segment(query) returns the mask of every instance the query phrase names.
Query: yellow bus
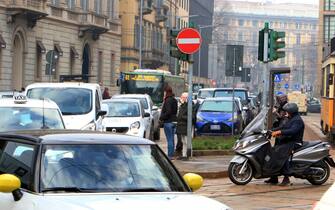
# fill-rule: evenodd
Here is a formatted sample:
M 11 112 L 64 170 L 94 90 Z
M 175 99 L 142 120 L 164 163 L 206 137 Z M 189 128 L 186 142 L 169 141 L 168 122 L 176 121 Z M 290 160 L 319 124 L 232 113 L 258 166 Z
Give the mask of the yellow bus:
M 335 61 L 335 55 L 331 55 L 323 62 L 322 67 L 322 77 L 321 100 L 321 128 L 324 134 L 327 134 L 331 142 L 334 142 L 335 138 L 335 124 L 334 126 L 335 121 L 334 110 L 335 106 L 334 101 L 334 83 Z

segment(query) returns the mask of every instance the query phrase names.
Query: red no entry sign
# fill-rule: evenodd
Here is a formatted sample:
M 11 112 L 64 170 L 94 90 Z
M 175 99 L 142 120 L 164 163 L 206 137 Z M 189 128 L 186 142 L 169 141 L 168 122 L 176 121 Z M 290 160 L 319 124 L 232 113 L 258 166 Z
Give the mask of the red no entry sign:
M 191 28 L 186 28 L 182 30 L 181 30 L 178 35 L 176 41 L 178 49 L 182 52 L 186 54 L 192 54 L 198 51 L 200 47 L 202 41 L 200 33 L 195 29 Z

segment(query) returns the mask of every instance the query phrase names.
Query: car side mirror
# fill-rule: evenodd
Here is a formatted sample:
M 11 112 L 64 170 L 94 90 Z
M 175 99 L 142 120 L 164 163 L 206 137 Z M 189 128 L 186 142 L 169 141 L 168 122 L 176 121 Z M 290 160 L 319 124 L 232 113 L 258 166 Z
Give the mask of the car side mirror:
M 203 184 L 203 179 L 200 175 L 192 173 L 188 173 L 184 175 L 183 178 L 187 184 L 191 189 L 193 192 L 201 188 Z
M 144 114 L 144 118 L 150 117 L 151 116 L 150 113 L 146 112 Z
M 12 193 L 13 197 L 15 201 L 19 201 L 22 198 L 23 194 L 20 189 L 21 185 L 21 182 L 19 178 L 11 174 L 3 174 L 1 175 L 0 176 L 0 192 L 7 193 Z
M 97 117 L 102 116 L 108 115 L 109 109 L 109 108 L 107 104 L 102 104 L 101 106 L 101 110 L 97 112 L 99 113 L 97 115 L 99 116 Z
M 157 111 L 158 110 L 158 106 L 155 106 L 155 104 L 152 108 L 153 111 Z

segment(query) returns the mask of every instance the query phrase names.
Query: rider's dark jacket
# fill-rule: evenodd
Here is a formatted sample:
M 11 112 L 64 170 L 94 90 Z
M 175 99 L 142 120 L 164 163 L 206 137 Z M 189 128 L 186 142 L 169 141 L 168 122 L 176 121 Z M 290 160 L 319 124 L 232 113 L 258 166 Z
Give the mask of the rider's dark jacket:
M 273 129 L 276 130 L 281 130 L 280 143 L 282 144 L 293 143 L 299 143 L 301 144 L 303 140 L 304 128 L 305 128 L 304 123 L 302 119 L 299 114 L 295 114 L 283 125 L 280 127 Z

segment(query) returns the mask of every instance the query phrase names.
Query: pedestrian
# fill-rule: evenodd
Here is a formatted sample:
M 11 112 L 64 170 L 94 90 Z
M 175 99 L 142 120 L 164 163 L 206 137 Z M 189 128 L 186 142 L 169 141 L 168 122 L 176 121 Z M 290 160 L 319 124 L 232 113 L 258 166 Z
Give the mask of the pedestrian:
M 180 97 L 180 99 L 181 105 L 180 105 L 177 117 L 177 121 L 176 132 L 178 140 L 176 151 L 181 151 L 181 157 L 177 158 L 183 160 L 187 160 L 187 127 L 188 107 L 188 93 L 184 92 Z
M 106 87 L 105 87 L 103 92 L 103 96 L 102 96 L 104 100 L 106 99 L 110 99 L 111 97 L 109 93 L 109 89 Z
M 284 186 L 290 184 L 289 175 L 290 177 L 290 170 L 289 159 L 292 154 L 292 151 L 302 146 L 303 141 L 303 137 L 305 125 L 299 114 L 299 110 L 297 104 L 293 103 L 287 103 L 283 106 L 283 110 L 287 113 L 288 117 L 288 121 L 282 126 L 278 128 L 273 129 L 272 137 L 280 138 L 279 144 L 276 145 L 271 155 L 271 158 L 268 164 L 271 166 L 270 168 L 272 172 L 276 172 L 280 171 L 285 177 L 280 185 Z M 271 178 L 265 181 L 266 183 L 277 184 L 278 182 L 278 176 L 272 176 Z
M 170 159 L 174 159 L 174 141 L 175 129 L 176 125 L 175 125 L 177 118 L 176 114 L 177 116 L 178 105 L 177 100 L 176 100 L 171 87 L 170 86 L 166 86 L 164 92 L 164 100 L 161 112 L 160 119 L 160 120 L 163 124 L 164 132 L 167 140 L 168 148 L 168 156 Z

